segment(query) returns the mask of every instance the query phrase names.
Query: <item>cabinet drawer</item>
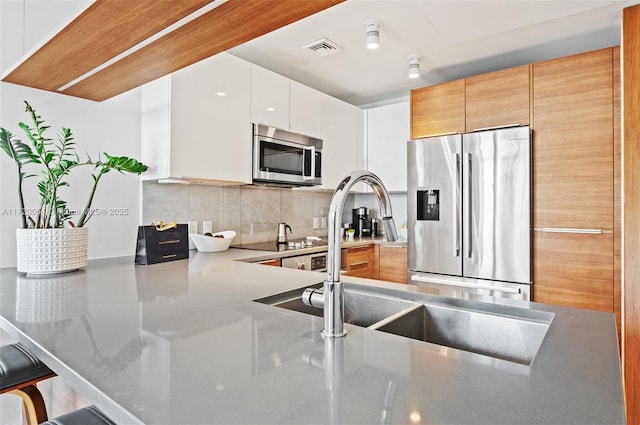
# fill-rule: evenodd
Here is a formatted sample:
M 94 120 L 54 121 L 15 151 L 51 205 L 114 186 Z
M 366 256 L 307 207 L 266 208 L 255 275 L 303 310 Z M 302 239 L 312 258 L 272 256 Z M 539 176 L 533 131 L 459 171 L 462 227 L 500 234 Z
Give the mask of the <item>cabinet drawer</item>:
M 375 270 L 374 245 L 369 245 L 365 246 L 345 248 L 343 257 L 344 265 L 347 275 L 351 276 L 369 278 L 375 278 Z

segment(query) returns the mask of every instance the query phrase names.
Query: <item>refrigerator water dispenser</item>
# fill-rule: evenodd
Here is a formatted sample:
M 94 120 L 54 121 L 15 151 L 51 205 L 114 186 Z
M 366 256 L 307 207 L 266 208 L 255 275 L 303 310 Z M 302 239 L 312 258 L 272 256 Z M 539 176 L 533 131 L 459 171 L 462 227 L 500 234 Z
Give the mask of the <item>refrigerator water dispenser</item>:
M 440 190 L 417 190 L 417 220 L 439 221 L 439 214 L 440 208 L 439 202 L 440 198 L 439 194 Z

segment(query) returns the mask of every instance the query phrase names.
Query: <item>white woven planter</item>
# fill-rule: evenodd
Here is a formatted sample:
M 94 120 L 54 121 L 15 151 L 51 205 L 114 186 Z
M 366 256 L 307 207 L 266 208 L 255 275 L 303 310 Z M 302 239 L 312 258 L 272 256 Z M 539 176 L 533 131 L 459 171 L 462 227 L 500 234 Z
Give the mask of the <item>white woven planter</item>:
M 17 229 L 16 233 L 17 247 L 17 271 L 30 274 L 52 274 L 76 270 L 87 265 L 88 235 L 88 228 L 82 227 L 77 228 L 37 229 Z

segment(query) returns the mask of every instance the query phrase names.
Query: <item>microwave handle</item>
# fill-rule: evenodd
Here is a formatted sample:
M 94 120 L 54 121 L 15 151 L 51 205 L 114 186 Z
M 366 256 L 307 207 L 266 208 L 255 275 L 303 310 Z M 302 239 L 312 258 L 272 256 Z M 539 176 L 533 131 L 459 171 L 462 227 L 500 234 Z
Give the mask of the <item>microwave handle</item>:
M 316 150 L 315 146 L 310 146 L 309 150 L 310 152 L 310 165 L 311 163 L 310 175 L 304 177 L 314 178 L 316 174 L 315 169 L 315 156 Z

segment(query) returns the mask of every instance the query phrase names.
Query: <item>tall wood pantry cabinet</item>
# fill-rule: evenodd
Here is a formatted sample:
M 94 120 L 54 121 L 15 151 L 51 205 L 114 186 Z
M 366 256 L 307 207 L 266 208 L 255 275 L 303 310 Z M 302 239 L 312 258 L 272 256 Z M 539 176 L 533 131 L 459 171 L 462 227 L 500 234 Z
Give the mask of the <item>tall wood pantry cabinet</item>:
M 619 142 L 614 117 L 614 101 L 619 85 L 614 76 L 619 65 L 619 55 L 616 47 L 533 64 L 534 187 L 534 301 L 607 311 L 614 311 L 614 219 L 614 141 Z

